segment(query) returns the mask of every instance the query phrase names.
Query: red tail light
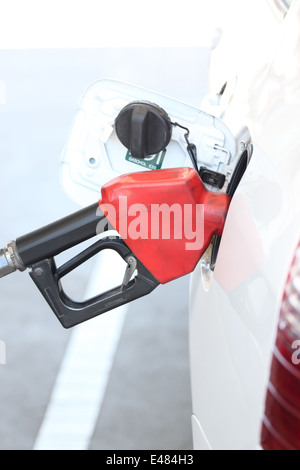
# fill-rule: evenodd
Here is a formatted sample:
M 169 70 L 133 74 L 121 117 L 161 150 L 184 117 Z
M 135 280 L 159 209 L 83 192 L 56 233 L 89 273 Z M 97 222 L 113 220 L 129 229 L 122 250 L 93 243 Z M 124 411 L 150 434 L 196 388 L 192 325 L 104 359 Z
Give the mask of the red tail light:
M 262 439 L 262 447 L 266 450 L 300 450 L 300 245 L 298 246 L 290 271 L 282 302 L 277 340 L 274 353 L 269 386 L 267 395 L 265 415 L 263 420 Z

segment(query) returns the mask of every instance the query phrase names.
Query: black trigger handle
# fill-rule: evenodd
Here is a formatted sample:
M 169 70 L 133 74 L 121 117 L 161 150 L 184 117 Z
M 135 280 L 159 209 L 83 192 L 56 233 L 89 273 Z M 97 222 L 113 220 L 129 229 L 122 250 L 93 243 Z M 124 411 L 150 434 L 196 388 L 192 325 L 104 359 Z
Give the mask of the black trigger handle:
M 64 328 L 70 328 L 104 313 L 112 309 L 128 303 L 146 295 L 153 291 L 160 284 L 155 278 L 133 254 L 122 239 L 108 237 L 98 241 L 78 255 L 73 258 L 62 266 L 57 268 L 54 258 L 46 259 L 33 265 L 30 275 L 36 285 Z M 111 249 L 115 251 L 125 260 L 128 256 L 136 258 L 137 265 L 137 276 L 133 279 L 125 286 L 119 286 L 84 302 L 77 302 L 68 297 L 64 291 L 60 282 L 61 278 L 68 274 L 89 259 L 104 249 Z

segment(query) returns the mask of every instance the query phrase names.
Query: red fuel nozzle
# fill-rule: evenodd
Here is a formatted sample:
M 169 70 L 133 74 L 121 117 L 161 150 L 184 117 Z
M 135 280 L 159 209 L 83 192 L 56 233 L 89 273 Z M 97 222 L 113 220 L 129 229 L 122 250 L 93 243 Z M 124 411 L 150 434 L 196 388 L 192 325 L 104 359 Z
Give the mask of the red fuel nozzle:
M 102 199 L 99 204 L 101 209 L 111 224 L 118 232 L 127 245 L 136 256 L 162 285 L 192 272 L 207 248 L 214 234 L 221 235 L 230 203 L 230 199 L 228 195 L 207 190 L 198 174 L 192 168 L 179 168 L 162 170 L 124 175 L 113 180 L 102 188 Z

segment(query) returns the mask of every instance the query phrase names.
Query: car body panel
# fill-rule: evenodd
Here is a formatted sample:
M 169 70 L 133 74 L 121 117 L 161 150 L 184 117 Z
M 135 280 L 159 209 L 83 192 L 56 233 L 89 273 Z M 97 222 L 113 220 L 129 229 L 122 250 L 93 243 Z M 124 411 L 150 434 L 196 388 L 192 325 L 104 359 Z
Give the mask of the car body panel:
M 300 184 L 299 157 L 300 135 L 299 131 L 300 79 L 300 32 L 300 2 L 296 1 L 285 18 L 274 46 L 274 59 L 259 70 L 253 71 L 255 77 L 248 88 L 243 84 L 233 100 L 231 108 L 224 119 L 230 127 L 230 120 L 244 119 L 252 135 L 254 151 L 250 164 L 232 201 L 224 231 L 213 280 L 208 290 L 202 287 L 201 264 L 194 272 L 191 287 L 191 313 L 190 317 L 192 388 L 194 413 L 201 426 L 194 433 L 195 448 L 201 448 L 204 441 L 213 449 L 255 449 L 259 445 L 261 424 L 282 295 L 288 272 L 300 235 Z M 244 101 L 238 101 L 239 94 L 244 96 Z

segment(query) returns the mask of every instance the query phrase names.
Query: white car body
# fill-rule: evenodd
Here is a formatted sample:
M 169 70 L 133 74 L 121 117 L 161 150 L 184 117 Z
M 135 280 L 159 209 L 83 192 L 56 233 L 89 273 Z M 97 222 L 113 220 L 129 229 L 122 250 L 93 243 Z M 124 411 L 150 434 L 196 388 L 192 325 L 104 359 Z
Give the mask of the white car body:
M 203 269 L 201 263 L 193 274 L 190 299 L 190 343 L 193 407 L 193 433 L 195 449 L 257 449 L 260 445 L 260 435 L 273 350 L 276 338 L 281 302 L 290 267 L 300 238 L 300 184 L 299 157 L 300 135 L 299 131 L 300 83 L 300 1 L 296 0 L 282 22 L 275 24 L 271 11 L 266 13 L 264 4 L 262 10 L 273 27 L 271 41 L 267 29 L 263 31 L 245 23 L 245 36 L 253 34 L 263 50 L 266 41 L 272 44 L 273 51 L 269 50 L 265 64 L 258 59 L 258 49 L 241 40 L 244 56 L 241 60 L 241 72 L 230 103 L 219 108 L 228 127 L 235 130 L 245 124 L 250 130 L 254 150 L 250 164 L 233 198 L 228 215 L 213 278 L 203 286 Z M 216 57 L 215 73 L 221 71 Z

